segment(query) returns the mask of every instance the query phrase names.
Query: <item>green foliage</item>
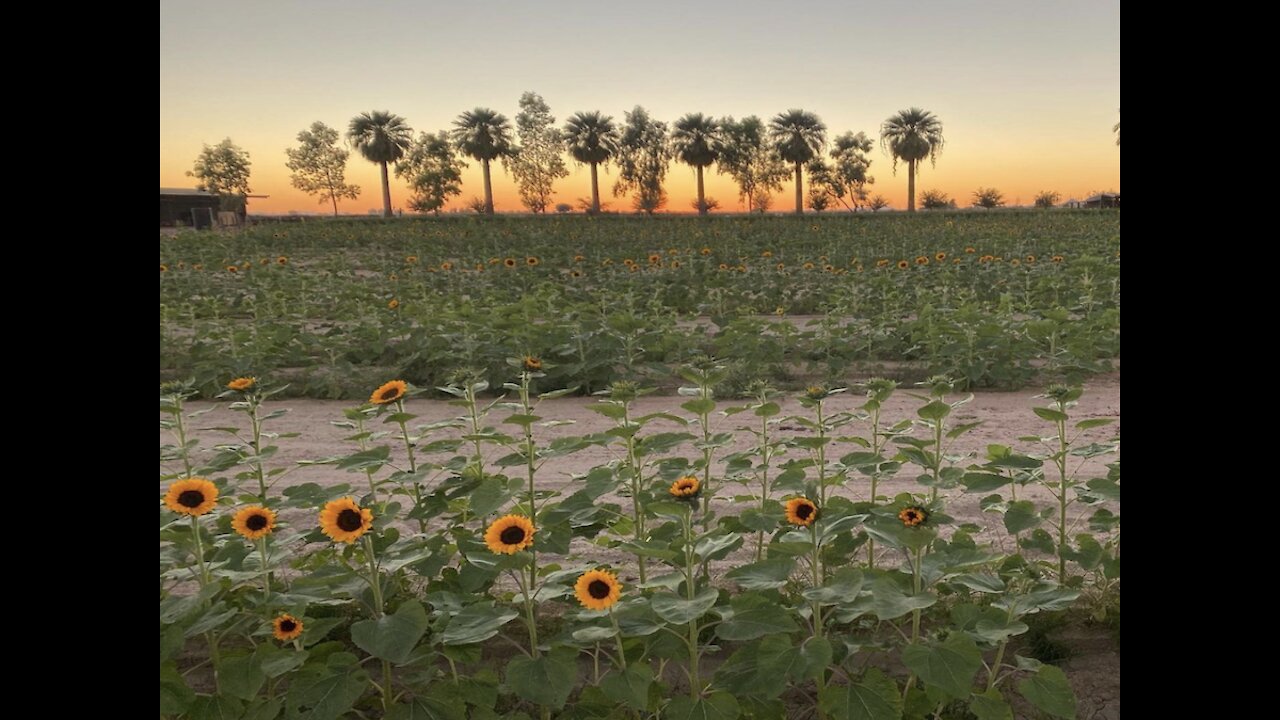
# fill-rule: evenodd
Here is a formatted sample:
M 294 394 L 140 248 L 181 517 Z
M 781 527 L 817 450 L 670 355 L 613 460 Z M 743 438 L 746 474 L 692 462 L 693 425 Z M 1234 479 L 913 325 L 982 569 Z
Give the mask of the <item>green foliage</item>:
M 457 155 L 447 133 L 443 131 L 437 134 L 421 133 L 416 141 L 411 144 L 402 159 L 395 164 L 395 176 L 406 179 L 413 194 L 408 205 L 417 212 L 440 214 L 449 197 L 461 195 L 461 170 L 467 166 Z
M 349 152 L 337 146 L 340 135 L 337 130 L 330 128 L 318 120 L 307 130 L 300 131 L 297 137 L 299 147 L 286 149 L 287 160 L 286 165 L 291 171 L 291 185 L 305 193 L 318 196 L 320 203 L 331 202 L 336 217 L 339 198 L 356 199 L 360 193 L 360 186 L 345 184 L 345 170 Z
M 245 198 L 251 191 L 249 183 L 251 161 L 248 152 L 235 145 L 230 138 L 226 138 L 215 146 L 204 145 L 201 154 L 195 159 L 193 170 L 186 172 L 187 176 L 197 178 L 197 189 L 220 196 L 221 209 L 227 211 L 239 211 L 244 208 Z
M 975 207 L 981 207 L 985 209 L 992 209 L 1005 205 L 1003 195 L 996 188 L 979 188 L 973 192 L 973 201 L 972 205 Z
M 667 123 L 652 119 L 644 108 L 636 106 L 632 111 L 625 113 L 625 122 L 620 136 L 616 158 L 618 166 L 618 178 L 611 193 L 616 197 L 634 192 L 633 207 L 638 211 L 651 215 L 665 205 L 667 197 L 662 186 L 672 157 L 672 150 L 667 135 Z
M 1035 207 L 1045 209 L 1051 208 L 1057 205 L 1061 198 L 1061 194 L 1055 191 L 1040 191 L 1035 197 L 1034 203 Z
M 920 202 L 922 207 L 927 210 L 949 209 L 953 209 L 957 206 L 955 200 L 950 198 L 946 193 L 935 189 L 922 191 L 920 198 Z
M 546 212 L 552 196 L 555 181 L 570 175 L 561 155 L 564 141 L 549 107 L 540 95 L 532 92 L 524 92 L 519 100 L 520 112 L 515 116 L 518 145 L 507 164 L 517 184 L 522 203 L 533 213 L 542 213 Z

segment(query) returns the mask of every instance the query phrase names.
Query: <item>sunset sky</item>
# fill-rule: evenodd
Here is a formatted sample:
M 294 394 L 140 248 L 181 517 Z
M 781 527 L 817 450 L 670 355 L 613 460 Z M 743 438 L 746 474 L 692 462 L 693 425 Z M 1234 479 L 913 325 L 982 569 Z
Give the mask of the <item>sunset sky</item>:
M 522 91 L 542 94 L 560 123 L 575 111 L 600 110 L 618 120 L 637 103 L 668 124 L 687 112 L 769 118 L 792 107 L 814 112 L 827 124 L 829 137 L 851 129 L 877 138 L 884 118 L 913 105 L 930 110 L 942 120 L 946 144 L 935 169 L 925 163 L 916 190 L 939 188 L 967 206 L 977 186 L 996 186 L 1011 204 L 1029 204 L 1039 190 L 1057 190 L 1065 198 L 1120 187 L 1120 152 L 1111 129 L 1120 117 L 1120 21 L 1118 0 L 1053 3 L 1022 0 L 913 0 L 906 2 L 714 0 L 609 4 L 574 0 L 489 0 L 485 2 L 282 0 L 162 1 L 160 5 L 160 186 L 193 188 L 195 180 L 185 176 L 202 147 L 229 137 L 252 156 L 251 191 L 271 197 L 249 203 L 254 213 L 325 212 L 328 207 L 291 187 L 284 151 L 316 119 L 344 132 L 353 115 L 385 109 L 404 117 L 416 132 L 446 130 L 459 113 L 482 105 L 514 118 Z M 361 198 L 341 204 L 342 212 L 363 214 L 381 205 L 377 167 L 352 152 L 346 179 L 363 187 Z M 877 145 L 872 155 L 873 194 L 883 194 L 895 208 L 905 208 L 906 176 Z M 693 169 L 673 163 L 666 180 L 670 211 L 689 212 L 696 192 Z M 568 160 L 571 175 L 557 183 L 557 202 L 590 196 L 589 170 Z M 498 211 L 522 210 L 513 179 L 495 167 L 493 185 Z M 706 191 L 727 210 L 740 209 L 733 180 L 710 171 Z M 478 163 L 470 162 L 454 208 L 483 193 Z M 604 172 L 600 191 L 612 209 L 630 210 L 630 198 L 611 198 L 612 176 Z M 407 206 L 406 186 L 392 177 L 392 207 Z M 773 210 L 791 209 L 793 190 L 775 194 Z

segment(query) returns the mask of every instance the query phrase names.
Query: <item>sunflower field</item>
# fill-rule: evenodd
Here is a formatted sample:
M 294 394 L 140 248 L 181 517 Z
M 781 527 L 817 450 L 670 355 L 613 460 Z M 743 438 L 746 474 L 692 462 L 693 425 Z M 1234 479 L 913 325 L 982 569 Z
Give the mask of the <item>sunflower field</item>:
M 1049 212 L 858 218 L 577 219 L 326 222 L 161 239 L 160 536 L 160 715 L 165 718 L 275 719 L 844 720 L 1074 718 L 1081 709 L 1051 631 L 1067 622 L 1111 629 L 1118 645 L 1120 556 L 1119 409 L 1093 403 L 1081 382 L 1113 372 L 1119 351 L 1119 212 Z M 971 387 L 1036 385 L 1017 431 L 988 429 Z M 348 399 L 315 425 L 289 424 L 301 396 Z M 298 458 L 288 446 L 323 435 L 325 452 Z

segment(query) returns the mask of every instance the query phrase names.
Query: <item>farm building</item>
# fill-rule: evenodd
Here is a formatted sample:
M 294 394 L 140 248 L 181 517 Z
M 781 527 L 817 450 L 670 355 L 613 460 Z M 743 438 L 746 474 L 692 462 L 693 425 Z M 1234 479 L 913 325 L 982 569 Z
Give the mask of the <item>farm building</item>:
M 1120 208 L 1120 193 L 1114 193 L 1104 192 L 1086 198 L 1083 202 L 1083 207 L 1088 208 Z
M 220 205 L 220 198 L 216 195 L 195 189 L 179 188 L 160 188 L 160 227 L 182 226 L 201 228 L 212 227 L 216 222 Z

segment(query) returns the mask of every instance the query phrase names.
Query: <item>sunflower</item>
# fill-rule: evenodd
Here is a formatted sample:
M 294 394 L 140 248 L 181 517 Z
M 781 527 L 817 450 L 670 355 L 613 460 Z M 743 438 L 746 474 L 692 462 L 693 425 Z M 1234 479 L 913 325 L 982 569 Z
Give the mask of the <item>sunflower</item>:
M 484 535 L 485 542 L 491 551 L 498 554 L 513 554 L 532 545 L 535 529 L 531 521 L 526 516 L 510 514 L 502 517 L 491 524 Z
M 970 254 L 972 254 L 976 253 L 976 249 L 973 247 L 969 246 L 964 249 L 965 253 Z
M 648 262 L 651 264 L 659 264 L 662 260 L 661 255 L 657 253 L 653 253 L 648 256 Z
M 739 264 L 736 269 L 740 272 L 744 272 L 743 273 L 747 272 L 747 267 L 744 265 Z
M 450 271 L 453 267 L 451 262 L 446 261 L 441 263 L 439 267 L 441 271 Z
M 319 520 L 322 532 L 336 542 L 354 543 L 370 529 L 373 519 L 372 512 L 366 508 L 360 508 L 350 496 L 327 502 L 319 516 Z
M 270 264 L 270 259 L 268 258 L 263 258 L 260 260 L 260 264 L 265 266 Z
M 235 391 L 244 392 L 249 390 L 255 386 L 256 382 L 256 378 L 250 377 L 238 377 L 227 383 L 226 387 L 231 390 Z
M 573 257 L 573 261 L 576 263 L 578 262 L 582 262 L 585 260 L 585 256 L 580 254 L 578 254 Z
M 678 269 L 682 266 L 679 260 L 672 260 L 669 266 L 673 269 Z
M 879 259 L 876 263 L 876 268 L 882 268 L 887 267 L 891 262 L 887 259 Z
M 620 590 L 622 586 L 614 574 L 604 570 L 592 570 L 581 575 L 575 585 L 575 593 L 582 606 L 589 610 L 604 610 L 608 609 L 617 603 L 620 597 Z
M 196 477 L 191 477 L 176 481 L 170 485 L 164 499 L 165 505 L 174 512 L 185 515 L 198 516 L 208 513 L 215 507 L 219 492 L 216 486 L 207 479 Z
M 508 268 L 512 268 L 516 267 L 517 263 L 515 259 L 511 257 L 507 257 L 502 261 L 504 266 Z
M 276 520 L 276 513 L 270 509 L 259 506 L 248 506 L 237 512 L 232 519 L 232 528 L 239 534 L 249 540 L 257 540 L 273 532 Z
M 777 268 L 775 269 L 782 272 L 785 268 L 785 263 L 781 262 L 778 262 L 775 267 Z
M 234 274 L 238 272 L 238 267 L 234 265 L 229 265 L 224 269 L 229 273 Z
M 700 254 L 703 256 L 709 256 L 712 252 L 710 248 L 708 247 L 704 247 L 700 250 Z
M 570 272 L 570 276 L 574 278 L 578 278 L 582 277 L 582 272 L 578 270 L 575 269 Z
M 531 267 L 538 266 L 540 262 L 539 258 L 535 256 L 530 256 L 526 258 L 526 264 Z
M 924 523 L 928 518 L 928 512 L 923 508 L 916 506 L 912 506 L 903 509 L 898 513 L 898 517 L 906 527 L 915 527 Z
M 994 260 L 994 256 L 990 255 L 984 255 L 979 258 L 979 262 L 983 264 L 992 262 Z
M 160 267 L 160 271 L 161 273 L 165 273 L 169 271 L 168 265 L 161 263 L 159 267 Z
M 943 262 L 947 257 L 947 253 L 939 251 L 935 255 L 935 260 L 938 262 Z
M 393 298 L 387 304 L 388 309 L 392 310 L 396 310 L 400 306 L 400 302 L 398 300 Z
M 529 355 L 525 355 L 522 360 L 524 370 L 528 372 L 539 372 L 542 368 L 542 361 L 537 357 Z
M 244 270 L 249 270 L 252 266 L 252 265 L 251 261 L 245 261 L 241 264 L 241 268 Z
M 1032 254 L 1027 254 L 1024 259 L 1026 263 L 1031 264 L 1036 263 L 1036 256 Z
M 812 270 L 815 268 L 815 264 L 812 262 L 805 262 L 801 267 L 805 270 Z
M 287 265 L 289 261 L 287 256 L 280 255 L 276 259 L 276 263 L 281 266 Z
M 198 271 L 203 271 L 204 267 L 202 263 L 196 263 L 191 266 L 193 270 Z
M 719 270 L 724 271 L 729 269 L 729 266 L 725 263 L 720 263 L 718 267 Z
M 823 266 L 823 270 L 826 272 L 834 272 L 835 269 L 833 265 L 829 264 L 827 264 Z
M 829 394 L 826 388 L 817 385 L 813 385 L 806 388 L 804 395 L 807 398 L 814 401 L 825 399 Z
M 370 397 L 369 402 L 375 404 L 386 404 L 399 400 L 404 397 L 407 391 L 407 383 L 402 380 L 392 380 L 384 384 L 374 391 Z
M 798 497 L 787 501 L 785 508 L 786 518 L 788 522 L 796 525 L 808 527 L 818 518 L 818 508 L 813 502 L 803 497 Z
M 929 265 L 929 257 L 922 255 L 916 257 L 915 262 L 918 265 Z
M 776 306 L 774 313 L 775 316 L 781 316 L 785 315 L 785 308 L 782 306 Z
M 897 268 L 904 270 L 910 268 L 910 263 L 904 259 L 897 262 Z
M 180 270 L 185 269 L 186 265 L 185 262 L 180 260 L 176 264 L 176 268 Z
M 679 477 L 669 488 L 669 493 L 676 498 L 682 500 L 696 500 L 700 493 L 700 481 L 692 475 Z
M 957 257 L 952 260 L 953 265 L 958 265 L 962 264 L 962 260 L 961 259 Z
M 679 254 L 679 250 L 676 248 L 669 248 L 667 252 L 671 256 L 675 256 Z
M 488 260 L 488 265 L 495 265 L 501 263 L 502 259 L 495 257 L 493 257 Z
M 1062 255 L 1055 255 L 1051 257 L 1051 261 L 1055 263 L 1059 263 L 1063 262 L 1064 258 Z
M 1021 265 L 1020 260 L 1017 258 L 1012 258 L 1010 261 L 1010 265 L 1016 267 Z
M 273 636 L 277 639 L 283 641 L 287 641 L 295 639 L 300 636 L 304 628 L 303 622 L 295 617 L 288 614 L 282 614 L 273 620 Z
M 761 257 L 766 258 L 770 258 L 774 255 L 773 254 L 770 250 L 766 250 L 761 253 Z
M 409 255 L 405 257 L 405 263 L 411 265 L 418 263 L 419 258 L 415 255 Z

